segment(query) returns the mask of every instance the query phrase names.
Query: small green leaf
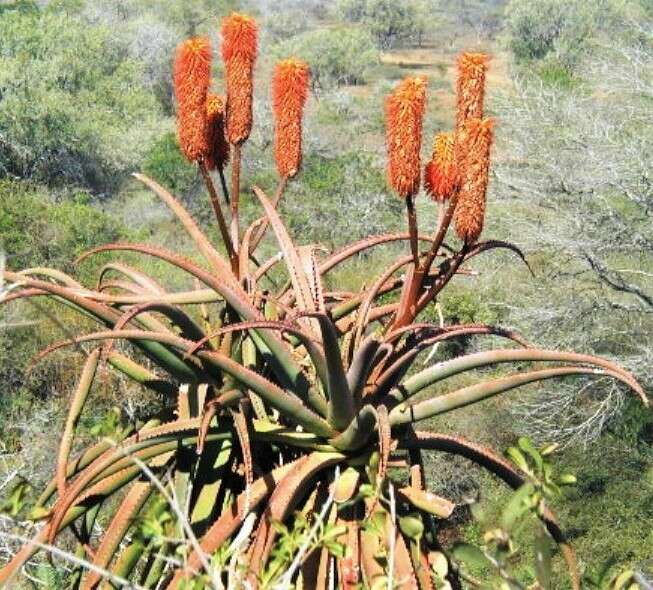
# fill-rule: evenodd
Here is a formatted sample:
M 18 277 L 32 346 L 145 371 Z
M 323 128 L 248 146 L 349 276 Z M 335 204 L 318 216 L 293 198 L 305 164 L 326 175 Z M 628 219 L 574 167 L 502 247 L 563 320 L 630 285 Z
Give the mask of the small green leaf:
M 411 539 L 416 540 L 420 539 L 422 537 L 424 530 L 422 519 L 415 515 L 407 515 L 399 518 L 399 526 L 402 533 Z
M 478 568 L 485 568 L 491 565 L 491 563 L 479 547 L 466 543 L 457 543 L 452 550 L 452 555 L 457 561 L 461 562 L 469 567 Z

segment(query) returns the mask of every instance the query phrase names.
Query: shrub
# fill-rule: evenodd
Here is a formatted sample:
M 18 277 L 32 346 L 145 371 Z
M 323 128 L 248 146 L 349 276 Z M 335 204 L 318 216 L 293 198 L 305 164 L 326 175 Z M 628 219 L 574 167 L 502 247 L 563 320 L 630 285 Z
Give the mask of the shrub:
M 333 29 L 324 29 L 307 32 L 273 46 L 273 56 L 281 58 L 293 55 L 299 57 L 310 63 L 312 85 L 317 88 L 324 88 L 348 84 L 360 84 L 366 82 L 371 70 L 378 62 L 378 53 L 369 33 L 361 28 L 349 27 L 341 27 Z
M 405 2 L 395 2 L 391 0 L 338 0 L 335 11 L 343 22 L 359 22 L 364 24 L 370 31 L 374 37 L 379 48 L 386 49 L 409 42 L 415 42 L 421 44 L 422 38 L 431 19 L 432 13 L 427 2 L 419 0 L 412 0 Z
M 538 2 L 531 2 L 527 0 L 512 0 L 506 7 L 507 23 L 510 47 L 517 60 L 521 62 L 552 57 L 566 68 L 572 68 L 586 47 L 593 29 L 594 14 L 588 3 L 581 0 L 545 0 Z
M 153 135 L 159 107 L 154 97 L 142 88 L 143 68 L 137 61 L 128 59 L 120 43 L 116 42 L 108 28 L 89 26 L 71 14 L 60 13 L 54 8 L 5 11 L 0 20 L 0 38 L 4 39 L 0 57 L 0 170 L 5 175 L 28 178 L 54 185 L 77 184 L 101 191 L 106 190 L 140 163 Z

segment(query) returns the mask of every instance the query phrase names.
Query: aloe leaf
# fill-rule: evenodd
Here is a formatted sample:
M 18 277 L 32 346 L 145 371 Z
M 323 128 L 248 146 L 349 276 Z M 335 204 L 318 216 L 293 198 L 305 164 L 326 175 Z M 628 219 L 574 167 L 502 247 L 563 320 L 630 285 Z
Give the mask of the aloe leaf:
M 611 374 L 607 371 L 596 372 L 597 370 L 584 367 L 563 367 L 552 369 L 522 373 L 499 379 L 484 382 L 470 386 L 430 399 L 412 404 L 406 403 L 399 404 L 390 412 L 390 421 L 393 426 L 422 420 L 472 404 L 504 392 L 527 384 L 552 378 L 579 375 Z
M 410 238 L 410 233 L 404 233 L 382 234 L 381 235 L 371 236 L 349 245 L 334 253 L 320 264 L 319 270 L 320 274 L 325 274 L 349 258 L 372 247 L 397 241 L 408 241 Z M 434 241 L 432 237 L 422 235 L 417 238 L 422 241 L 430 242 Z
M 77 260 L 82 260 L 89 256 L 103 251 L 120 250 L 135 251 L 162 259 L 186 271 L 219 293 L 234 310 L 245 320 L 252 321 L 262 319 L 258 311 L 248 299 L 247 295 L 239 285 L 230 285 L 218 280 L 212 275 L 189 260 L 164 249 L 141 244 L 118 243 L 110 244 L 88 251 Z M 283 385 L 294 391 L 303 399 L 307 397 L 310 386 L 306 378 L 286 347 L 273 333 L 265 330 L 252 332 L 252 337 L 264 357 L 271 365 Z
M 97 284 L 97 291 L 101 288 L 104 276 L 108 272 L 113 271 L 121 274 L 133 281 L 147 291 L 153 294 L 161 295 L 162 296 L 166 294 L 165 290 L 152 278 L 138 270 L 126 264 L 119 262 L 113 261 L 107 263 L 100 269 Z
M 323 313 L 310 314 L 317 318 L 321 332 L 327 367 L 328 392 L 329 396 L 328 405 L 328 422 L 337 430 L 342 430 L 350 423 L 355 413 L 353 398 L 348 385 L 347 378 L 342 363 L 341 354 L 335 327 L 330 319 Z
M 405 380 L 400 387 L 390 392 L 389 397 L 399 402 L 407 399 L 429 386 L 435 383 L 455 375 L 471 370 L 496 364 L 514 362 L 554 362 L 577 363 L 592 365 L 611 372 L 638 394 L 644 403 L 648 406 L 648 401 L 641 387 L 630 374 L 609 361 L 595 356 L 549 350 L 531 348 L 529 349 L 502 349 L 476 353 L 467 355 L 448 361 L 436 364 Z
M 127 493 L 116 511 L 115 515 L 106 529 L 101 541 L 95 553 L 93 564 L 101 568 L 106 569 L 117 551 L 129 528 L 133 525 L 137 515 L 151 494 L 153 487 L 150 482 L 136 482 Z M 90 571 L 84 579 L 80 590 L 92 590 L 100 581 L 101 577 L 98 572 Z
M 221 279 L 234 283 L 236 279 L 232 272 L 228 263 L 224 260 L 206 237 L 201 231 L 193 219 L 179 202 L 171 194 L 155 181 L 142 174 L 134 173 L 134 177 L 145 184 L 162 199 L 179 219 L 190 236 L 197 245 L 200 251 L 220 275 Z
M 262 205 L 273 229 L 280 247 L 284 255 L 284 259 L 291 279 L 298 305 L 300 310 L 305 311 L 316 311 L 316 308 L 312 293 L 309 279 L 305 272 L 297 251 L 285 227 L 278 214 L 267 197 L 260 188 L 254 186 L 252 189 Z
M 355 354 L 346 375 L 348 385 L 352 395 L 355 405 L 360 407 L 362 398 L 362 393 L 367 382 L 369 376 L 373 367 L 373 361 L 377 354 L 381 345 L 381 342 L 371 337 L 364 341 Z
M 96 349 L 89 354 L 84 365 L 81 376 L 72 398 L 66 422 L 60 444 L 57 461 L 56 472 L 57 487 L 59 496 L 63 495 L 66 485 L 66 475 L 68 462 L 76 427 L 92 385 L 96 372 L 100 355 L 100 349 Z

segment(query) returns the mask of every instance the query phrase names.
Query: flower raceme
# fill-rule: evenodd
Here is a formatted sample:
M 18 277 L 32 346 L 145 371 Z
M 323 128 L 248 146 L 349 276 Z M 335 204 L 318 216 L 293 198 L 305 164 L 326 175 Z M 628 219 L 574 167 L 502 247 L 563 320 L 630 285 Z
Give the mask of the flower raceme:
M 177 128 L 180 147 L 186 158 L 192 161 L 199 161 L 208 155 L 210 148 L 206 112 L 207 93 L 210 81 L 211 59 L 211 47 L 207 37 L 193 37 L 181 43 L 177 49 L 174 64 L 174 87 L 177 104 Z
M 455 159 L 454 150 L 455 136 L 454 132 L 440 132 L 434 137 L 432 157 L 430 161 L 426 164 L 424 174 L 424 184 L 427 192 L 435 201 L 444 201 L 450 198 L 456 189 L 458 184 L 458 174 Z
M 225 108 L 225 100 L 223 96 L 210 93 L 207 96 L 206 111 L 209 139 L 209 146 L 210 150 L 205 160 L 206 168 L 210 170 L 218 168 L 222 169 L 228 164 L 230 147 L 225 136 L 224 122 Z
M 295 176 L 300 169 L 302 154 L 302 120 L 303 110 L 308 96 L 309 68 L 305 62 L 291 58 L 282 61 L 277 64 L 274 71 L 272 83 L 272 100 L 275 123 L 274 146 L 274 154 L 278 172 L 282 178 L 289 178 Z
M 227 93 L 226 116 L 226 136 L 230 143 L 239 144 L 245 141 L 249 136 L 252 126 L 253 78 L 253 69 L 257 54 L 258 27 L 254 19 L 248 16 L 237 13 L 233 13 L 222 21 L 221 33 L 223 38 L 222 47 L 222 56 L 225 66 L 225 73 Z
M 483 119 L 483 111 L 487 65 L 489 58 L 486 54 L 465 52 L 460 55 L 458 59 L 457 98 L 456 132 L 460 132 L 466 120 L 470 118 Z
M 457 166 L 464 174 L 461 179 L 458 201 L 455 211 L 455 228 L 458 236 L 468 244 L 475 242 L 480 235 L 483 228 L 486 203 L 486 194 L 489 176 L 490 156 L 490 150 L 493 139 L 493 130 L 494 122 L 491 118 L 486 119 L 470 118 L 465 123 L 456 140 L 455 152 Z
M 420 159 L 423 113 L 424 115 L 426 92 L 426 79 L 423 77 L 405 78 L 387 98 L 385 106 L 386 116 L 386 138 L 388 154 L 388 179 L 390 184 L 403 199 L 414 194 L 419 190 L 421 172 Z

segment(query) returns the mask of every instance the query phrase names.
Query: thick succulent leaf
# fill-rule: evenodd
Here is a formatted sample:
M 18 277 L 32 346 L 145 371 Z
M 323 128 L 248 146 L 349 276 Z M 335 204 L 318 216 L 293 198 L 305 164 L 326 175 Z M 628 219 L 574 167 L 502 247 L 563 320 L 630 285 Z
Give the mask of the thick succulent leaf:
M 364 388 L 373 367 L 373 362 L 382 343 L 371 336 L 363 342 L 353 357 L 352 362 L 347 372 L 347 381 L 356 407 L 360 407 Z
M 221 281 L 191 261 L 166 250 L 141 244 L 124 244 L 110 244 L 97 248 L 86 253 L 78 260 L 103 251 L 120 250 L 135 251 L 159 258 L 184 270 L 219 293 L 236 312 L 245 320 L 251 321 L 263 319 L 258 311 L 250 302 L 247 295 L 239 285 L 230 285 Z M 294 360 L 284 343 L 268 330 L 253 331 L 252 336 L 261 353 L 271 365 L 282 384 L 292 390 L 305 399 L 308 394 L 309 384 L 301 369 Z
M 255 372 L 241 365 L 230 358 L 216 351 L 209 351 L 199 350 L 194 355 L 209 367 L 214 367 L 229 374 L 259 395 L 272 407 L 278 410 L 298 424 L 318 435 L 328 437 L 333 436 L 334 432 L 327 422 L 303 404 L 301 400 L 292 393 L 284 390 Z M 194 343 L 169 334 L 165 334 L 135 330 L 124 330 L 120 331 L 107 331 L 81 336 L 76 339 L 76 343 L 99 340 L 116 339 L 125 339 L 131 341 L 147 341 L 162 342 L 170 345 L 187 354 L 192 348 Z
M 303 495 L 307 493 L 307 488 L 313 480 L 316 474 L 330 466 L 337 464 L 346 457 L 342 454 L 335 452 L 330 453 L 314 452 L 302 459 L 276 486 L 263 515 L 251 550 L 249 567 L 255 576 L 266 561 L 276 537 L 276 531 L 271 525 L 273 521 L 282 521 L 289 515 Z
M 320 264 L 319 270 L 320 274 L 325 274 L 349 258 L 374 246 L 391 243 L 397 241 L 408 241 L 410 237 L 409 233 L 405 233 L 383 234 L 369 237 L 349 245 L 334 253 Z M 421 235 L 418 240 L 432 242 L 433 237 Z
M 541 381 L 548 379 L 579 375 L 608 375 L 619 379 L 619 375 L 606 370 L 600 370 L 583 367 L 562 367 L 558 368 L 520 373 L 507 377 L 483 382 L 423 401 L 412 403 L 405 402 L 396 406 L 390 413 L 390 421 L 393 426 L 419 421 L 481 401 L 490 397 L 530 383 Z
M 354 403 L 342 362 L 341 353 L 336 329 L 329 317 L 321 313 L 310 314 L 317 319 L 320 327 L 327 368 L 328 393 L 329 397 L 328 404 L 328 422 L 337 430 L 341 430 L 347 427 L 355 413 Z
M 163 296 L 166 294 L 165 290 L 153 279 L 141 271 L 121 262 L 112 261 L 104 265 L 100 270 L 97 283 L 97 290 L 101 290 L 104 278 L 106 274 L 112 271 L 123 275 L 141 287 L 149 293 Z
M 292 282 L 294 295 L 300 310 L 305 312 L 316 311 L 316 307 L 311 288 L 311 282 L 305 271 L 301 260 L 292 240 L 278 214 L 270 201 L 264 193 L 258 187 L 254 186 L 253 190 L 263 207 L 273 229 L 282 252 Z
M 300 459 L 277 468 L 253 482 L 248 494 L 244 492 L 240 494 L 230 508 L 223 512 L 202 538 L 200 542 L 200 548 L 207 556 L 214 552 L 233 535 L 246 518 L 247 514 L 244 509 L 247 502 L 250 512 L 255 510 L 263 500 L 269 496 L 284 477 L 299 464 L 307 459 L 307 455 Z M 180 568 L 175 571 L 173 578 L 167 588 L 173 590 L 183 587 L 184 582 L 200 565 L 200 559 L 196 552 L 192 550 L 186 561 L 185 569 Z
M 401 387 L 397 388 L 390 392 L 389 397 L 399 402 L 406 400 L 425 388 L 446 378 L 471 370 L 501 363 L 524 362 L 553 362 L 576 363 L 592 365 L 613 373 L 638 394 L 644 403 L 648 406 L 648 401 L 641 387 L 631 375 L 613 363 L 595 356 L 549 350 L 531 348 L 529 349 L 502 349 L 470 354 L 448 361 L 436 364 L 412 376 L 402 383 Z
M 231 270 L 230 266 L 220 255 L 207 238 L 201 231 L 193 219 L 180 203 L 171 194 L 155 181 L 142 174 L 134 173 L 134 177 L 145 184 L 156 194 L 162 199 L 179 219 L 190 236 L 197 245 L 199 249 L 215 270 L 219 273 L 219 277 L 223 280 L 231 283 L 235 283 L 236 279 Z
M 66 485 L 67 466 L 77 424 L 94 380 L 100 356 L 100 349 L 95 349 L 88 356 L 86 360 L 78 383 L 71 400 L 66 422 L 61 440 L 57 459 L 56 474 L 57 488 L 59 496 L 63 495 Z
M 151 482 L 135 482 L 127 493 L 116 511 L 115 515 L 103 535 L 94 557 L 93 564 L 106 570 L 116 553 L 128 530 L 133 524 L 138 514 L 150 495 L 153 488 Z M 81 586 L 81 590 L 91 590 L 97 586 L 101 580 L 100 573 L 91 570 L 85 577 Z
M 120 313 L 106 306 L 88 299 L 75 293 L 74 290 L 43 281 L 31 279 L 26 279 L 15 273 L 5 271 L 4 276 L 10 282 L 23 282 L 28 286 L 42 290 L 71 305 L 104 324 L 113 327 L 120 317 Z M 140 342 L 135 342 L 147 355 L 177 378 L 191 382 L 197 378 L 196 373 L 177 356 L 163 345 L 157 342 Z

